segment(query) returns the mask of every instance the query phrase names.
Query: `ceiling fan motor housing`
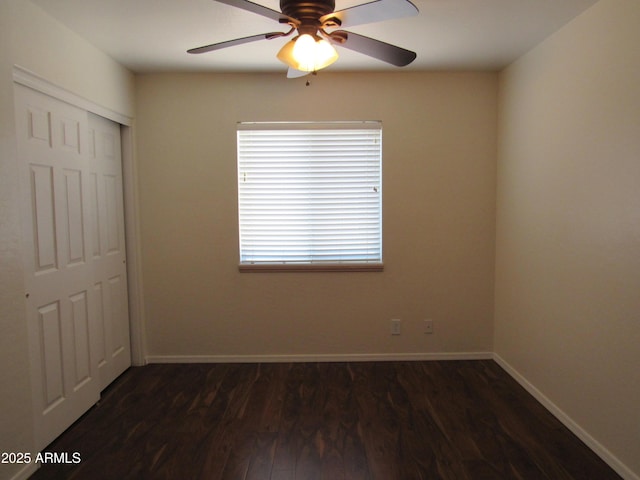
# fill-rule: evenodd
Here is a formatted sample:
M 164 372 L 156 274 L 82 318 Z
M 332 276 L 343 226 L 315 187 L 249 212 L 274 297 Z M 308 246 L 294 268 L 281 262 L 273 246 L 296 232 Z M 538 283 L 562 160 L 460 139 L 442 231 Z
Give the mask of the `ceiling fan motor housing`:
M 320 18 L 335 11 L 335 0 L 280 0 L 280 7 L 283 14 L 289 17 L 299 20 L 300 24 L 297 28 L 301 35 L 306 33 L 314 35 L 321 26 Z

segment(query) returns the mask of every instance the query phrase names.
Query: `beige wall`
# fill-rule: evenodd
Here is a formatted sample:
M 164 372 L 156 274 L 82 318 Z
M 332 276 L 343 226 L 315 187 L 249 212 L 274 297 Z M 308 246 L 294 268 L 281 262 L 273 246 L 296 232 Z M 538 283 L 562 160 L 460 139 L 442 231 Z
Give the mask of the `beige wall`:
M 631 478 L 629 469 L 640 475 L 640 27 L 640 3 L 636 0 L 603 0 L 504 71 L 500 77 L 499 140 L 497 227 L 495 351 L 584 431 L 597 444 L 624 465 L 619 467 Z
M 170 74 L 138 76 L 136 93 L 142 236 L 148 352 L 151 357 L 204 355 L 208 356 L 390 354 L 461 352 L 492 352 L 497 74 L 486 73 L 460 74 L 321 74 L 306 88 L 303 79 L 289 80 L 280 74 Z M 360 119 L 383 120 L 383 224 L 385 272 L 381 273 L 238 273 L 238 255 L 235 122 L 278 120 L 355 120 Z M 391 337 L 389 321 L 394 317 L 403 320 L 403 335 Z M 423 335 L 420 322 L 427 317 L 435 320 L 435 335 Z
M 31 405 L 27 341 L 23 295 L 24 295 L 19 207 L 18 170 L 15 160 L 15 131 L 13 115 L 13 102 L 10 34 L 11 30 L 10 11 L 7 2 L 0 2 L 0 333 L 0 426 L 0 452 L 30 451 L 33 442 Z M 23 467 L 19 465 L 0 464 L 0 478 L 7 479 Z
M 134 77 L 109 58 L 56 22 L 30 3 L 23 0 L 1 0 L 0 6 L 0 366 L 0 452 L 30 452 L 33 444 L 33 427 L 28 359 L 27 337 L 22 263 L 19 170 L 16 155 L 12 73 L 14 64 L 22 66 L 57 85 L 104 107 L 128 116 L 133 113 Z M 12 478 L 23 466 L 0 464 L 0 479 Z

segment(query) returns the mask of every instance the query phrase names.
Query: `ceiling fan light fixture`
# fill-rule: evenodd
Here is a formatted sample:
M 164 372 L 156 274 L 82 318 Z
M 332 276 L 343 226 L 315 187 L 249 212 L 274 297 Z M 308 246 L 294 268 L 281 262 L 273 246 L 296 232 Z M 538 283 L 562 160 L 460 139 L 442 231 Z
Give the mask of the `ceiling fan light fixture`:
M 338 58 L 338 54 L 334 47 L 327 41 L 315 35 L 306 34 L 302 34 L 287 42 L 277 55 L 277 58 L 289 66 L 297 70 L 308 72 L 316 71 L 325 68 L 335 62 Z

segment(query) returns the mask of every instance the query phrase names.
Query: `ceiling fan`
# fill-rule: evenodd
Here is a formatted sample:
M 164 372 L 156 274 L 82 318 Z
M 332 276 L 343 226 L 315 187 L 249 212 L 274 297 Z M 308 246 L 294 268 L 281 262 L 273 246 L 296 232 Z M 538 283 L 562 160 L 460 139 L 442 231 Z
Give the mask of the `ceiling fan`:
M 285 32 L 270 32 L 212 44 L 190 49 L 187 53 L 198 54 L 217 50 L 260 40 L 268 40 L 288 36 L 297 31 L 297 35 L 283 46 L 277 55 L 278 59 L 289 66 L 288 77 L 293 78 L 325 68 L 337 60 L 338 55 L 333 45 L 337 45 L 400 67 L 410 64 L 416 57 L 416 53 L 394 45 L 351 32 L 339 29 L 342 25 L 352 26 L 417 15 L 419 10 L 408 0 L 375 0 L 335 12 L 335 0 L 280 0 L 280 12 L 247 0 L 216 0 L 216 1 L 267 17 L 291 28 Z

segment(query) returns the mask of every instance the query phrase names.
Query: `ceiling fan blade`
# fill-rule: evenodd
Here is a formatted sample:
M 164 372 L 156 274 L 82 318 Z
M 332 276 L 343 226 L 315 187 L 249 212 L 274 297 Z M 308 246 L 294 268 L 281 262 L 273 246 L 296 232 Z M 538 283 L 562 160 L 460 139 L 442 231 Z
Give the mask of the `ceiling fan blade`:
M 307 75 L 312 72 L 310 72 L 298 70 L 291 67 L 289 67 L 287 74 L 287 78 L 299 78 Z
M 323 23 L 330 18 L 338 18 L 342 24 L 349 27 L 382 21 L 417 15 L 419 12 L 416 6 L 408 0 L 375 0 L 370 2 L 348 8 L 324 16 L 319 20 Z
M 212 44 L 187 50 L 187 53 L 194 54 L 199 54 L 234 46 L 261 40 L 274 38 L 284 36 L 286 36 L 286 32 L 270 32 L 268 33 L 260 34 L 236 39 Z
M 397 46 L 364 36 L 350 32 L 340 30 L 331 33 L 335 35 L 342 40 L 338 44 L 343 47 L 369 56 L 400 67 L 410 64 L 416 57 L 416 53 Z
M 281 23 L 287 23 L 291 21 L 297 24 L 297 20 L 291 18 L 277 11 L 252 2 L 248 0 L 215 0 L 215 1 L 261 15 Z

